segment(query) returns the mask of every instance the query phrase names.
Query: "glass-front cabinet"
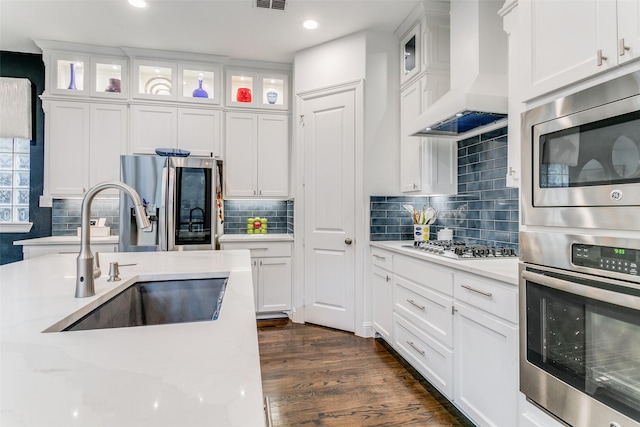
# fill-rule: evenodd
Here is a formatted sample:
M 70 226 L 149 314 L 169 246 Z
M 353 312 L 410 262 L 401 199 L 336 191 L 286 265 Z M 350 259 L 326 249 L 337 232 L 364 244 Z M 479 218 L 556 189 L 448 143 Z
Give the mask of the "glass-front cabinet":
M 49 89 L 52 94 L 81 97 L 126 98 L 128 94 L 128 62 L 126 58 L 84 56 L 66 52 L 51 54 L 50 84 Z
M 90 60 L 88 56 L 77 55 L 73 54 L 52 54 L 51 69 L 51 82 L 50 89 L 52 93 L 76 96 L 85 96 L 89 93 L 87 85 L 90 65 Z
M 90 92 L 92 96 L 120 98 L 126 98 L 128 95 L 128 60 L 119 58 L 91 58 L 92 79 Z
M 179 64 L 178 69 L 182 89 L 178 95 L 178 100 L 189 102 L 220 104 L 220 83 L 221 71 L 220 67 L 203 64 Z
M 227 75 L 226 84 L 227 88 L 226 95 L 226 105 L 231 106 L 270 109 L 284 110 L 288 109 L 288 84 L 289 76 L 286 74 L 273 74 L 268 72 L 256 71 L 247 71 L 232 69 L 226 69 L 226 77 Z
M 421 72 L 421 59 L 421 28 L 420 23 L 417 23 L 404 37 L 401 41 L 401 52 L 402 56 L 401 67 L 401 83 L 405 83 Z
M 132 98 L 136 98 L 162 100 L 176 100 L 177 65 L 176 63 L 148 60 L 141 60 L 133 59 L 133 77 Z

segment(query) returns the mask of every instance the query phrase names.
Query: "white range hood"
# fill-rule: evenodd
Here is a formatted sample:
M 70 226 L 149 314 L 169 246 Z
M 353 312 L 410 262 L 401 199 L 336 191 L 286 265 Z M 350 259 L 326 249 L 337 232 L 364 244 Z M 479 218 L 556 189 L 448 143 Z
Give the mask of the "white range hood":
M 502 21 L 498 13 L 504 0 L 451 0 L 450 24 L 451 78 L 451 89 L 408 126 L 410 136 L 446 136 L 461 139 L 465 134 L 500 121 L 506 122 L 508 105 L 507 98 L 507 36 L 502 27 Z

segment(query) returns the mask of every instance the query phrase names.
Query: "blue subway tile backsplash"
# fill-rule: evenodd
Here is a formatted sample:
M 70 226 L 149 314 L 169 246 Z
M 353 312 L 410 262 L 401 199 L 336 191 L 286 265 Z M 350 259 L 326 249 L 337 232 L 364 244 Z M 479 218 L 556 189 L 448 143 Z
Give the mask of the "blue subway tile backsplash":
M 276 200 L 224 200 L 224 234 L 245 234 L 247 231 L 247 219 L 255 217 L 267 218 L 267 226 L 268 233 L 293 233 L 293 200 L 282 201 Z
M 52 236 L 76 235 L 77 227 L 81 227 L 81 211 L 82 199 L 54 199 L 52 207 Z M 101 199 L 95 198 L 91 207 L 91 218 L 106 218 L 106 226 L 110 227 L 110 235 L 119 235 L 119 199 L 115 198 L 111 199 Z
M 370 204 L 371 221 L 370 228 L 371 240 L 413 240 L 413 223 L 410 215 L 403 207 L 406 203 L 419 209 L 425 206 L 433 206 L 438 212 L 437 219 L 430 228 L 430 239 L 437 239 L 437 232 L 445 227 L 452 228 L 455 238 L 470 243 L 504 246 L 518 249 L 519 198 L 518 189 L 506 187 L 507 162 L 507 127 L 458 141 L 458 194 L 454 196 L 434 196 L 430 197 L 412 196 L 393 197 L 377 196 L 371 197 Z

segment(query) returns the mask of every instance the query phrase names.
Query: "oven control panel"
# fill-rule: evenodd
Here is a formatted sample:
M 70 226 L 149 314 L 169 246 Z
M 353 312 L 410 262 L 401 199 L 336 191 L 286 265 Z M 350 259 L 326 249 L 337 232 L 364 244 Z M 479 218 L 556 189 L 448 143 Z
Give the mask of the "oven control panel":
M 601 246 L 581 244 L 573 244 L 571 258 L 574 265 L 597 269 L 638 276 L 638 266 L 640 263 L 640 250 L 625 248 Z

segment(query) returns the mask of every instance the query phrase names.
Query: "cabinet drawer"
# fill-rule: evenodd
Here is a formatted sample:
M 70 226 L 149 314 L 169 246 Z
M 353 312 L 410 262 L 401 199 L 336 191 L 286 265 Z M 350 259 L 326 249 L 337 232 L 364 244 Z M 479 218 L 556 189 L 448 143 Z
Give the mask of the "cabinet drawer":
M 453 398 L 452 389 L 453 385 L 452 381 L 453 377 L 453 362 L 452 351 L 448 349 L 432 338 L 422 332 L 410 323 L 397 314 L 394 314 L 394 349 L 400 354 L 422 375 L 433 385 L 443 393 L 449 399 Z
M 394 256 L 394 273 L 416 283 L 424 285 L 432 289 L 443 293 L 450 296 L 453 295 L 453 271 L 435 266 L 425 261 L 403 256 Z
M 290 242 L 227 242 L 221 244 L 221 249 L 226 250 L 249 249 L 252 257 L 290 257 L 292 254 L 292 247 Z
M 396 276 L 394 280 L 394 310 L 409 320 L 425 332 L 437 339 L 450 348 L 453 346 L 453 320 L 452 311 L 453 299 L 411 282 Z
M 392 271 L 393 267 L 393 257 L 392 253 L 376 248 L 372 248 L 372 265 L 380 267 L 389 271 Z
M 456 273 L 455 278 L 454 295 L 456 300 L 461 301 L 481 309 L 499 317 L 517 324 L 518 297 L 516 287 L 501 283 L 484 280 L 477 277 L 460 273 Z

